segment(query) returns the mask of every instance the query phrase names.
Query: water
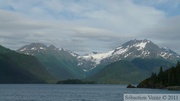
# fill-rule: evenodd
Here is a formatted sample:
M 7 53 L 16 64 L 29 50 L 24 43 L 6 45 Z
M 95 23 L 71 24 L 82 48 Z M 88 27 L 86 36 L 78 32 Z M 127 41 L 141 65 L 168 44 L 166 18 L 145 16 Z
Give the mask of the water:
M 171 94 L 180 94 L 180 91 L 174 91 L 155 89 L 142 89 L 134 88 L 136 89 L 126 88 L 126 85 L 66 85 L 46 84 L 1 84 L 0 87 L 0 101 L 123 101 L 123 94 L 136 94 L 140 93 L 147 94 L 166 94 L 164 93 Z

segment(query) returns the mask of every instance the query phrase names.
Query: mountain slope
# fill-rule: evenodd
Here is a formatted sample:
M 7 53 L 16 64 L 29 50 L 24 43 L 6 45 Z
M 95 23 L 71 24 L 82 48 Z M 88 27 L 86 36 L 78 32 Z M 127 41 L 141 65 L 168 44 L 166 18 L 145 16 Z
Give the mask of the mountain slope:
M 145 59 L 141 58 L 136 58 L 131 61 L 125 60 L 120 60 L 116 62 L 110 64 L 106 66 L 96 74 L 84 80 L 89 80 L 98 82 L 99 83 L 138 83 L 144 79 L 151 75 L 152 72 L 157 72 L 159 70 L 159 66 L 163 66 L 165 70 L 169 68 L 169 66 L 173 66 L 174 64 L 163 59 L 155 59 L 149 58 Z
M 32 44 L 24 46 L 16 51 L 22 53 L 30 55 L 32 55 L 38 58 L 39 61 L 45 66 L 49 73 L 50 73 L 55 77 L 60 80 L 71 79 L 77 79 L 83 78 L 83 73 L 82 69 L 77 66 L 78 62 L 77 61 L 77 57 L 78 55 L 62 48 L 56 48 L 55 46 L 51 45 L 49 47 L 43 44 L 39 43 L 32 43 Z
M 118 61 L 108 65 L 101 70 L 100 72 L 93 76 L 87 79 L 88 80 L 97 81 L 95 82 L 102 83 L 109 83 L 113 84 L 120 83 L 136 83 L 142 80 L 143 78 L 144 80 L 144 76 L 146 77 L 149 75 L 146 75 L 147 73 L 141 70 L 132 63 L 129 61 L 123 60 L 119 60 L 121 61 Z
M 47 72 L 44 68 L 35 57 L 31 56 L 23 55 L 25 54 L 20 54 L 14 51 L 12 51 L 2 46 L 0 46 L 0 83 L 42 83 L 53 82 L 55 79 L 47 73 Z
M 101 53 L 91 54 L 84 56 L 80 57 L 79 60 L 79 66 L 83 68 L 88 71 L 100 66 L 97 65 L 105 65 L 121 60 L 128 60 L 130 61 L 134 59 L 135 58 L 156 58 L 165 59 L 169 61 L 178 61 L 176 60 L 180 59 L 180 55 L 171 50 L 167 48 L 161 48 L 155 44 L 151 41 L 145 39 L 143 40 L 138 40 L 134 39 L 136 40 L 131 40 L 125 43 L 119 47 L 115 49 L 105 53 Z
M 134 65 L 138 67 L 139 69 L 148 71 L 150 75 L 152 72 L 157 72 L 158 71 L 160 66 L 163 66 L 165 70 L 166 69 L 167 69 L 172 66 L 175 65 L 175 64 L 165 59 L 153 58 L 144 58 L 146 59 L 140 58 L 136 58 L 131 61 Z

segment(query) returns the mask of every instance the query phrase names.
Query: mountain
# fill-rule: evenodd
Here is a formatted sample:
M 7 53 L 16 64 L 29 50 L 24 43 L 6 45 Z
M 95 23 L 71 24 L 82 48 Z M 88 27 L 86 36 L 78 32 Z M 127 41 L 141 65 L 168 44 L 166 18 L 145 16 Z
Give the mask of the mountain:
M 106 83 L 109 84 L 117 84 L 122 83 L 120 84 L 124 83 L 126 84 L 131 83 L 135 83 L 140 82 L 143 78 L 144 80 L 143 76 L 148 77 L 147 76 L 146 72 L 143 71 L 136 66 L 132 63 L 130 61 L 124 60 L 119 60 L 119 61 L 112 63 L 106 66 L 98 73 L 94 75 L 93 76 L 86 79 L 85 80 L 91 81 L 95 81 L 99 83 L 106 84 Z M 146 76 L 144 75 L 146 74 Z
M 18 52 L 23 53 L 29 55 L 33 55 L 39 58 L 38 55 L 41 54 L 51 54 L 51 55 L 56 57 L 57 58 L 61 58 L 60 60 L 64 59 L 67 62 L 64 64 L 69 64 L 69 63 L 73 64 L 69 67 L 76 66 L 74 67 L 79 67 L 85 71 L 86 72 L 90 71 L 96 68 L 97 67 L 101 68 L 111 63 L 121 60 L 128 60 L 130 61 L 136 58 L 143 58 L 141 59 L 150 58 L 157 58 L 164 59 L 170 61 L 175 61 L 179 59 L 180 59 L 180 55 L 175 52 L 171 50 L 166 47 L 161 48 L 155 44 L 151 41 L 146 39 L 142 40 L 138 40 L 134 39 L 135 40 L 131 40 L 123 44 L 115 49 L 108 52 L 103 53 L 93 52 L 92 54 L 88 54 L 81 56 L 68 50 L 61 48 L 56 48 L 55 46 L 51 45 L 49 47 L 43 44 L 39 43 L 33 43 L 30 45 L 23 46 L 23 47 L 17 50 Z
M 55 77 L 60 80 L 73 79 L 79 79 L 84 77 L 83 70 L 76 65 L 78 65 L 78 61 L 77 59 L 78 55 L 65 49 L 61 48 L 57 48 L 54 46 L 53 45 L 47 46 L 41 43 L 31 43 L 33 44 L 23 46 L 23 47 L 17 50 L 17 52 L 25 54 L 34 56 L 43 64 L 50 74 L 51 74 Z
M 95 81 L 99 83 L 109 83 L 113 84 L 120 83 L 127 83 L 125 84 L 132 83 L 138 83 L 144 79 L 151 75 L 152 72 L 157 72 L 159 70 L 159 66 L 163 66 L 165 70 L 166 68 L 167 70 L 170 66 L 174 65 L 174 64 L 164 59 L 149 58 L 145 59 L 140 58 L 136 58 L 130 61 L 128 60 L 120 60 L 112 63 L 104 67 L 98 72 L 94 75 L 87 78 L 84 80 L 91 81 Z
M 6 48 L 2 46 L 0 46 L 0 83 L 45 83 L 56 82 L 53 80 L 55 80 L 44 68 L 43 66 L 35 57 L 22 54 L 16 52 Z
M 161 48 L 155 44 L 151 41 L 146 39 L 142 40 L 138 40 L 134 39 L 135 40 L 131 40 L 123 44 L 119 47 L 115 49 L 108 52 L 102 53 L 94 53 L 80 57 L 79 60 L 79 66 L 83 68 L 87 71 L 91 70 L 97 67 L 99 67 L 99 65 L 103 65 L 104 66 L 111 63 L 121 60 L 128 60 L 130 61 L 136 58 L 144 58 L 142 59 L 149 58 L 156 58 L 165 59 L 169 61 L 175 61 L 179 59 L 180 59 L 180 55 L 169 49 L 164 47 L 165 48 Z
M 109 82 L 113 83 L 118 82 L 125 83 L 129 82 L 136 83 L 143 79 L 147 77 L 152 73 L 150 72 L 157 72 L 159 67 L 159 66 L 163 66 L 166 70 L 167 68 L 175 64 L 176 61 L 180 59 L 180 55 L 173 51 L 165 47 L 162 48 L 155 44 L 151 41 L 146 39 L 142 40 L 138 40 L 134 39 L 127 42 L 116 48 L 115 49 L 108 52 L 102 53 L 94 52 L 91 54 L 89 54 L 81 56 L 68 50 L 61 48 L 57 48 L 53 45 L 47 46 L 43 44 L 39 43 L 33 43 L 29 45 L 24 46 L 21 48 L 17 50 L 20 54 L 21 53 L 34 56 L 45 66 L 46 70 L 55 77 L 60 80 L 73 79 L 79 79 L 88 78 L 85 80 L 95 81 L 101 83 L 107 83 Z M 130 73 L 132 75 L 126 75 Z
M 87 75 L 88 75 L 86 80 L 90 80 L 93 81 L 93 80 L 99 83 L 127 83 L 137 83 L 142 80 L 149 76 L 152 72 L 157 72 L 160 66 L 164 66 L 164 69 L 168 69 L 171 65 L 172 66 L 176 64 L 174 63 L 180 59 L 180 55 L 169 49 L 165 47 L 161 48 L 155 44 L 151 41 L 144 39 L 146 40 L 131 40 L 123 44 L 119 47 L 115 49 L 105 53 L 94 53 L 84 56 L 82 56 L 80 60 L 82 60 L 81 67 L 85 67 Z M 129 74 L 133 74 L 134 75 L 129 75 Z

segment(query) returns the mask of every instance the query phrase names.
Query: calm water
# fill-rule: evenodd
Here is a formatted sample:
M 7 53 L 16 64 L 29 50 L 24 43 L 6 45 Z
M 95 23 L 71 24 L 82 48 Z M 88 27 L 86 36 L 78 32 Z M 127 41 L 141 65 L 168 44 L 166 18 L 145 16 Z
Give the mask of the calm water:
M 40 85 L 34 84 L 1 84 L 0 87 L 0 101 L 123 101 L 123 94 L 135 94 L 139 93 L 148 94 L 165 94 L 163 93 L 171 94 L 173 93 L 180 94 L 180 91 L 170 91 L 166 90 L 150 89 L 140 89 L 134 88 L 136 89 L 130 89 L 126 88 L 126 85 L 64 85 L 38 84 Z

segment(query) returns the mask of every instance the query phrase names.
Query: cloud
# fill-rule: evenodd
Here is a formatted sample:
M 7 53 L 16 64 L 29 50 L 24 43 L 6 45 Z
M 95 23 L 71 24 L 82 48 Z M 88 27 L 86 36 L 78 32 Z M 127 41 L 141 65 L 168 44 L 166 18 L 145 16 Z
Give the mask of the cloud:
M 158 43 L 161 46 L 167 46 L 172 49 L 179 53 L 180 53 L 180 47 L 178 47 L 180 42 L 179 37 L 180 39 L 180 28 L 179 30 L 180 22 L 180 16 L 177 16 L 169 18 L 163 20 L 155 26 L 154 27 L 144 31 L 141 34 L 145 37 L 147 37 Z M 144 34 L 145 33 L 147 34 Z
M 0 40 L 1 44 L 7 46 L 8 48 L 15 49 L 19 48 L 23 45 L 33 42 L 41 42 L 47 44 L 53 44 L 59 47 L 63 47 L 70 50 L 77 52 L 81 54 L 92 51 L 99 51 L 101 52 L 110 50 L 119 46 L 124 42 L 136 38 L 145 38 L 156 39 L 157 36 L 159 39 L 161 34 L 156 35 L 156 33 L 169 33 L 167 32 L 176 33 L 173 31 L 179 32 L 178 28 L 173 23 L 177 23 L 179 20 L 179 18 L 166 18 L 166 12 L 158 9 L 154 5 L 152 2 L 151 6 L 133 0 L 111 0 L 113 1 L 105 0 L 41 0 L 2 0 L 0 3 Z M 172 38 L 177 36 L 177 34 L 173 34 Z M 152 33 L 150 35 L 145 33 Z M 169 37 L 163 38 L 165 39 Z
M 158 10 L 160 10 L 164 12 L 166 12 L 166 16 L 169 17 L 176 16 L 180 14 L 179 10 L 180 8 L 180 1 L 178 0 L 134 0 L 134 2 L 141 5 L 153 7 Z

